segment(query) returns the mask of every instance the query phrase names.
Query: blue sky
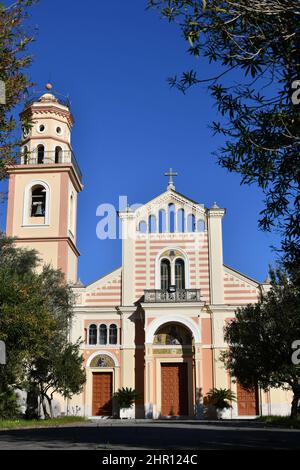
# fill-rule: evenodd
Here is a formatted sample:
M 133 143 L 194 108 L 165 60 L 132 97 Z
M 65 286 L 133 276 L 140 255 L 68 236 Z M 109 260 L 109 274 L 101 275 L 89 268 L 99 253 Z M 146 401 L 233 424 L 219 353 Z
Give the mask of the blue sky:
M 255 187 L 240 186 L 240 177 L 229 173 L 218 166 L 212 152 L 222 144 L 222 140 L 213 136 L 208 126 L 211 121 L 218 119 L 217 111 L 204 86 L 195 88 L 185 96 L 169 88 L 166 78 L 199 65 L 203 78 L 213 74 L 213 70 L 201 60 L 197 62 L 186 54 L 186 46 L 175 27 L 161 20 L 155 12 L 145 10 L 146 0 L 115 1 L 89 0 L 83 3 L 69 0 L 42 0 L 32 10 L 30 23 L 38 28 L 36 43 L 30 48 L 35 59 L 29 73 L 38 90 L 50 79 L 56 91 L 70 96 L 75 122 L 72 139 L 75 153 L 83 172 L 85 189 L 79 198 L 78 213 L 78 244 L 81 255 L 79 263 L 79 276 L 84 283 L 88 283 L 121 265 L 121 242 L 117 240 L 99 240 L 96 236 L 96 226 L 99 219 L 96 215 L 97 206 L 102 203 L 111 203 L 117 206 L 119 195 L 127 195 L 130 204 L 146 202 L 165 190 L 167 181 L 163 174 L 171 166 L 180 174 L 176 179 L 176 190 L 210 207 L 214 201 L 228 210 L 223 225 L 224 259 L 225 263 L 259 280 L 266 278 L 269 263 L 274 263 L 275 255 L 269 247 L 279 242 L 277 236 L 260 232 L 257 225 L 258 213 L 263 208 L 262 193 Z M 0 204 L 0 227 L 5 228 L 5 204 Z

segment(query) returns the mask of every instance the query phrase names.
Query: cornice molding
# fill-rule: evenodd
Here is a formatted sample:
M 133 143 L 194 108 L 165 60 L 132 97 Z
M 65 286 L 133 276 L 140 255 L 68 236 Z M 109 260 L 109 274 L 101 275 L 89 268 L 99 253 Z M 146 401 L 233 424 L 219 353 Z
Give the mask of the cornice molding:
M 12 166 L 8 168 L 8 174 L 36 173 L 40 174 L 41 173 L 56 173 L 69 172 L 70 176 L 75 188 L 78 192 L 82 191 L 84 186 L 79 179 L 75 170 L 72 164 L 61 163 L 63 164 L 48 164 L 38 165 L 40 164 L 34 165 L 18 165 Z
M 208 210 L 208 217 L 211 218 L 216 217 L 221 218 L 225 215 L 226 211 L 226 209 L 218 208 L 212 208 Z
M 44 106 L 46 105 L 35 106 L 33 105 L 27 108 L 20 113 L 20 116 L 26 116 L 26 115 L 34 117 L 34 115 L 52 114 L 60 116 L 66 118 L 67 122 L 71 128 L 74 124 L 74 118 L 70 111 L 66 108 L 67 109 L 64 109 L 52 104 L 53 105 Z

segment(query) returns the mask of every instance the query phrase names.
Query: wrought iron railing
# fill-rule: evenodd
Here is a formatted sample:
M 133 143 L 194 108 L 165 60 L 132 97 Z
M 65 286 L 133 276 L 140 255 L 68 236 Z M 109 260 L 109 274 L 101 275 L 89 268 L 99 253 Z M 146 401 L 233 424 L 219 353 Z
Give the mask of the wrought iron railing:
M 166 303 L 171 302 L 169 303 L 175 302 L 173 303 L 180 302 L 201 302 L 201 293 L 200 289 L 178 289 L 174 292 L 170 292 L 167 290 L 152 289 L 150 290 L 144 290 L 144 303 Z
M 72 150 L 47 151 L 41 151 L 37 150 L 33 152 L 28 152 L 23 154 L 20 159 L 20 163 L 26 165 L 48 165 L 69 163 L 72 164 L 81 182 L 82 180 L 82 173 L 80 169 L 74 154 Z
M 47 91 L 39 91 L 32 93 L 29 97 L 25 97 L 25 108 L 32 105 L 33 103 L 37 103 L 41 97 Z M 58 102 L 60 104 L 69 108 L 70 110 L 71 106 L 71 103 L 69 97 L 60 94 L 55 91 L 54 95 Z M 48 92 L 52 94 L 51 90 Z

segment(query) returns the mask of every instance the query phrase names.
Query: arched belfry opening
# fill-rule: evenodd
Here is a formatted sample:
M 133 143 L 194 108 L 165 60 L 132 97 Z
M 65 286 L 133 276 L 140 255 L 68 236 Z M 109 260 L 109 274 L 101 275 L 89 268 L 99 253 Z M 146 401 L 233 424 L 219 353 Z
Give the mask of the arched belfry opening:
M 60 146 L 56 146 L 55 149 L 55 163 L 62 163 L 63 161 L 63 151 L 61 147 Z
M 44 164 L 45 160 L 45 149 L 44 145 L 39 145 L 37 148 L 37 163 L 40 164 Z
M 40 185 L 36 185 L 32 187 L 31 192 L 31 199 L 30 216 L 35 218 L 37 217 L 41 218 L 39 217 L 45 218 L 46 210 L 46 189 L 44 186 Z

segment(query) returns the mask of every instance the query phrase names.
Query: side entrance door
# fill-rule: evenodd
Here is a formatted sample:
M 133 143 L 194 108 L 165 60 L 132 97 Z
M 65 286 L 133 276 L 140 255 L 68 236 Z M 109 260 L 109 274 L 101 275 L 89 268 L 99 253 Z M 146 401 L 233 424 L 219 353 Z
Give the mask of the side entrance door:
M 92 413 L 93 416 L 112 416 L 112 372 L 93 372 L 93 390 Z
M 256 387 L 252 390 L 246 390 L 237 382 L 237 394 L 238 416 L 256 416 L 259 414 L 258 407 L 258 388 Z

